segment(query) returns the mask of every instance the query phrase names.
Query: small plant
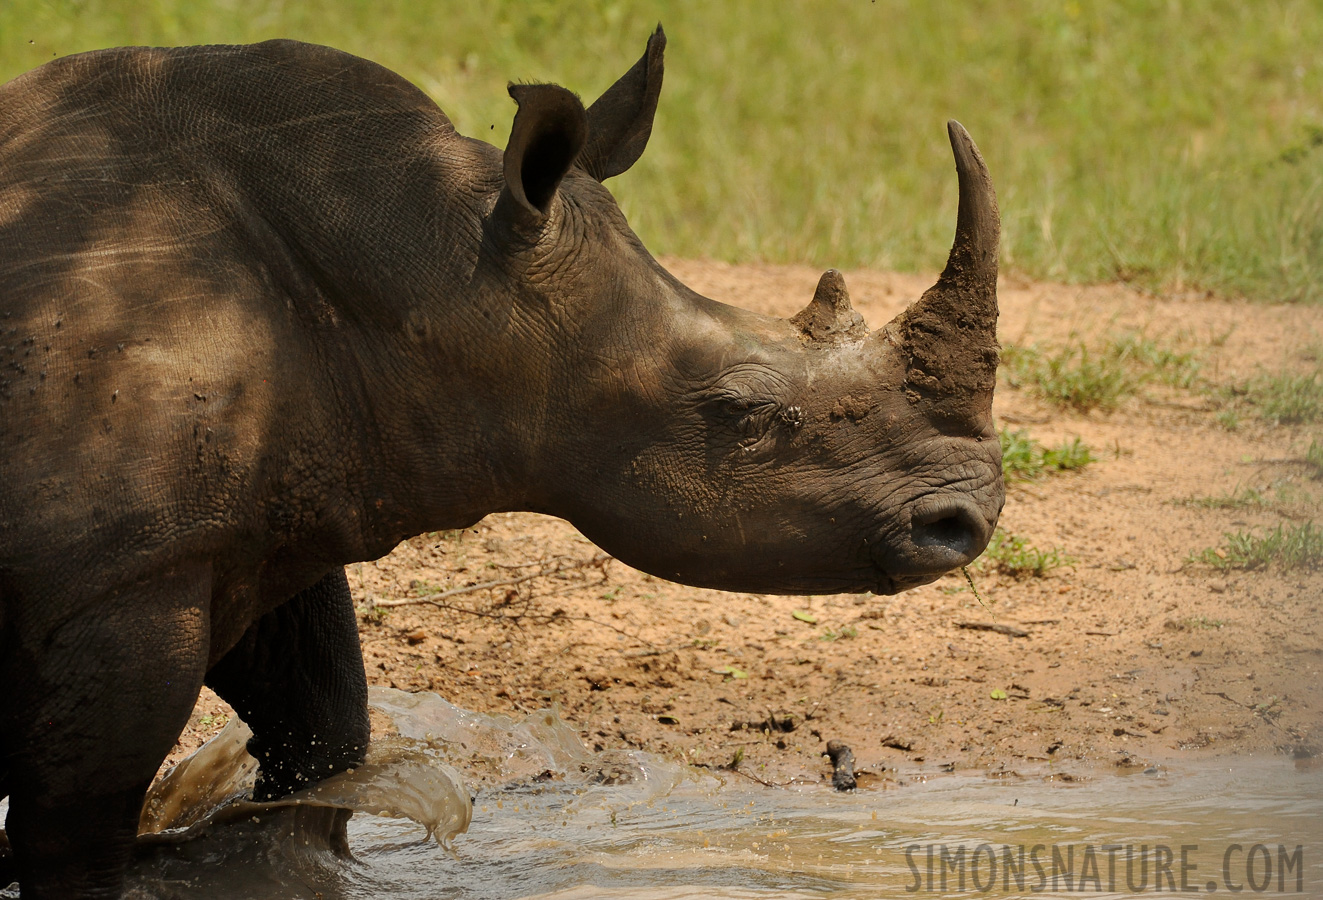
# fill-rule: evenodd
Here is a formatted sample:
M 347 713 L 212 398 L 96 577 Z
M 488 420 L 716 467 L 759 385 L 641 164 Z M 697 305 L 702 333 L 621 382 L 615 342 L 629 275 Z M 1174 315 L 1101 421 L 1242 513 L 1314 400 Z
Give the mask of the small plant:
M 1262 417 L 1276 424 L 1298 424 L 1314 422 L 1323 419 L 1323 381 L 1317 374 L 1301 375 L 1280 374 L 1262 379 L 1250 387 L 1250 397 L 1259 406 Z
M 1141 333 L 1128 333 L 1112 339 L 1108 344 L 1105 352 L 1119 361 L 1128 361 L 1147 375 L 1172 386 L 1190 389 L 1197 383 L 1200 363 L 1194 351 L 1179 351 L 1164 347 Z
M 360 605 L 356 606 L 356 611 L 360 619 L 366 623 L 376 626 L 382 625 L 391 614 L 392 610 L 368 601 Z
M 1222 427 L 1229 431 L 1235 431 L 1240 427 L 1241 419 L 1239 411 L 1233 408 L 1227 408 L 1217 413 L 1215 417 L 1216 422 Z
M 1315 569 L 1323 565 L 1323 529 L 1316 528 L 1311 520 L 1298 527 L 1282 524 L 1262 534 L 1245 531 L 1224 534 L 1225 546 L 1217 548 L 1208 548 L 1192 556 L 1191 560 L 1207 564 L 1219 570 L 1238 569 L 1252 570 L 1265 568 L 1274 564 L 1284 568 L 1302 568 Z
M 999 373 L 1005 377 L 1012 387 L 1018 388 L 1022 386 L 1024 381 L 1028 380 L 1034 366 L 1040 356 L 1040 352 L 1036 346 L 1025 346 L 1007 342 L 1002 345 L 999 356 Z
M 1182 351 L 1163 346 L 1140 333 L 1126 333 L 1110 339 L 1099 348 L 1080 341 L 1048 354 L 1036 347 L 1007 346 L 1001 355 L 1006 377 L 1013 388 L 1027 383 L 1046 400 L 1058 406 L 1086 412 L 1095 409 L 1112 410 L 1149 380 L 1154 380 L 1181 388 L 1193 388 L 1199 383 L 1200 363 L 1194 351 Z
M 1044 467 L 1050 470 L 1065 471 L 1073 471 L 1082 469 L 1096 460 L 1089 447 L 1082 442 L 1077 435 L 1068 443 L 1064 442 L 1056 447 L 1045 450 L 1042 457 Z
M 1096 457 L 1078 436 L 1053 448 L 1045 449 L 1023 429 L 1013 431 L 1003 427 L 998 433 L 1002 451 L 1003 473 L 1008 480 L 1026 481 L 1035 479 L 1045 472 L 1078 470 L 1095 461 Z
M 837 632 L 827 628 L 821 636 L 821 640 L 826 641 L 835 641 L 841 639 L 850 639 L 858 636 L 858 630 L 856 626 L 852 625 L 846 625 Z
M 1038 358 L 1033 374 L 1039 393 L 1047 400 L 1061 407 L 1086 412 L 1094 409 L 1113 410 L 1137 389 L 1138 382 L 1118 359 L 1108 354 L 1091 353 L 1086 345 L 1079 343 Z
M 1032 480 L 1040 474 L 1043 465 L 1041 449 L 1037 441 L 1030 437 L 1027 430 L 1023 429 L 1012 431 L 1008 428 L 1002 428 L 999 433 L 1002 455 L 1002 464 L 1004 476 L 1009 480 Z
M 1231 493 L 1214 496 L 1192 497 L 1184 501 L 1185 505 L 1216 509 L 1237 509 L 1251 507 L 1260 507 L 1268 504 L 1268 498 L 1259 490 L 1248 487 L 1239 487 Z
M 1024 539 L 998 528 L 994 533 L 983 556 L 992 561 L 997 570 L 1017 578 L 1026 576 L 1041 577 L 1053 569 L 1073 564 L 1074 560 L 1056 548 L 1044 550 L 1032 546 Z
M 1311 440 L 1311 444 L 1306 453 L 1305 461 L 1310 470 L 1310 477 L 1316 480 L 1323 480 L 1323 442 L 1316 438 Z

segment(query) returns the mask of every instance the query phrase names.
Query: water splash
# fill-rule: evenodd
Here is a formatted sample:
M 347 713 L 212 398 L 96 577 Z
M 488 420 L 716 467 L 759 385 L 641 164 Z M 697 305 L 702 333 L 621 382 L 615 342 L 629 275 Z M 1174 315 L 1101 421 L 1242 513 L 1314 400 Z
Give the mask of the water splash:
M 408 819 L 423 827 L 427 835 L 443 844 L 467 829 L 472 817 L 471 801 L 459 773 L 446 762 L 440 749 L 432 741 L 390 737 L 370 744 L 365 764 L 274 802 L 249 801 L 259 765 L 245 749 L 252 732 L 242 721 L 233 718 L 218 735 L 173 769 L 149 790 L 139 822 L 140 836 L 159 836 L 175 844 L 222 822 L 235 822 L 298 807 L 356 811 L 378 816 Z

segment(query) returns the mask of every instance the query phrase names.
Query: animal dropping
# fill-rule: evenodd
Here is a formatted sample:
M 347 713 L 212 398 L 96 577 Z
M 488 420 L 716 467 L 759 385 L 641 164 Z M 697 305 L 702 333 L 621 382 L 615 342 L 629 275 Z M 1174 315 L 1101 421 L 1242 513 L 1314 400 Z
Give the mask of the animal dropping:
M 333 49 L 284 40 L 249 46 L 111 49 L 57 59 L 0 87 L 0 318 L 42 352 L 42 364 L 7 368 L 0 391 L 0 788 L 9 799 L 9 856 L 0 855 L 0 886 L 16 877 L 25 900 L 119 896 L 145 789 L 185 724 L 203 683 L 230 703 L 254 733 L 248 746 L 260 765 L 256 799 L 276 799 L 362 763 L 369 735 L 364 672 L 344 564 L 378 558 L 410 535 L 469 527 L 491 512 L 529 510 L 566 518 L 606 551 L 638 569 L 693 585 L 737 591 L 800 594 L 903 591 L 971 562 L 985 547 L 1004 501 L 999 449 L 990 413 L 996 364 L 998 210 L 986 166 L 963 127 L 947 124 L 961 192 L 953 248 L 939 281 L 895 320 L 869 333 L 837 271 L 826 272 L 804 312 L 786 321 L 703 298 L 665 271 L 634 236 L 603 181 L 627 171 L 645 152 L 662 84 L 665 37 L 659 27 L 638 62 L 589 107 L 557 84 L 511 84 L 514 120 L 505 151 L 461 134 L 423 91 L 383 67 Z M 328 844 L 346 854 L 345 813 L 327 818 Z

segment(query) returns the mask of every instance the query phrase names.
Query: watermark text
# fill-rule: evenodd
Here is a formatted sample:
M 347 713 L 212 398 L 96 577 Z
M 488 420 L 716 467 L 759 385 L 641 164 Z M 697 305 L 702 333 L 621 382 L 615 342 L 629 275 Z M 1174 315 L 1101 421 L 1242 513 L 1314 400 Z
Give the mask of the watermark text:
M 913 879 L 904 888 L 909 893 L 967 891 L 981 893 L 1013 891 L 1082 893 L 1128 891 L 1134 893 L 1190 893 L 1226 891 L 1230 893 L 1302 893 L 1304 889 L 1304 845 L 1235 844 L 1214 848 L 1192 844 L 1171 846 L 1160 844 L 1092 844 L 976 845 L 933 843 L 907 845 L 904 857 Z

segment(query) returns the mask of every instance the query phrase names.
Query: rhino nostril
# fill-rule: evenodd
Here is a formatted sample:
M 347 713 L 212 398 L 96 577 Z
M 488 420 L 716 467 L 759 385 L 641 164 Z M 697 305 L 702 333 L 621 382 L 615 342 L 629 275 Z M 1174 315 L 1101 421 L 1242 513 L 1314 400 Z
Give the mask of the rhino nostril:
M 959 515 L 952 514 L 926 524 L 915 531 L 920 543 L 934 543 L 958 550 L 962 550 L 972 542 L 971 530 Z
M 911 518 L 911 541 L 917 548 L 945 551 L 971 561 L 982 548 L 986 526 L 977 509 L 967 501 L 957 498 L 931 498 L 916 505 Z

